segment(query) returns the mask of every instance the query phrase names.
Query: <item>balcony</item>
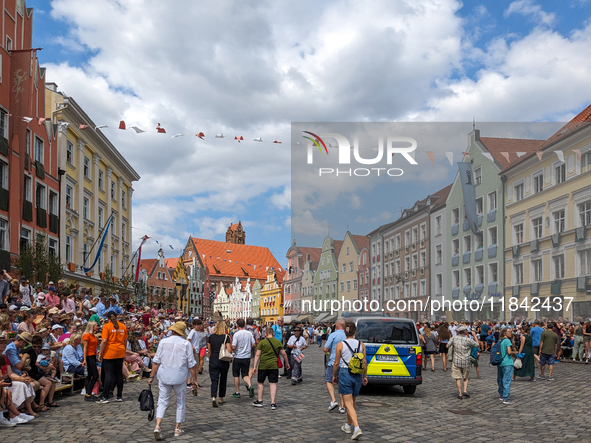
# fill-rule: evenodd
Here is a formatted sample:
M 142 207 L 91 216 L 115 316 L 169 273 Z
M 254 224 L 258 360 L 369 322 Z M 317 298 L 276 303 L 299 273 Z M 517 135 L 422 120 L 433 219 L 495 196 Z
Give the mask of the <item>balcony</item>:
M 452 289 L 452 298 L 456 299 L 459 298 L 460 288 L 458 287 L 456 287 Z
M 470 225 L 469 220 L 464 220 L 463 223 L 463 231 L 468 231 L 470 229 Z
M 451 229 L 451 233 L 452 235 L 456 235 L 458 234 L 459 224 L 460 223 L 456 223 L 452 225 Z
M 497 208 L 493 209 L 487 213 L 487 222 L 489 223 L 491 223 L 495 222 L 496 218 Z
M 475 261 L 481 261 L 483 257 L 483 249 L 481 248 L 477 248 L 475 252 Z
M 581 226 L 583 227 L 576 228 L 575 231 L 575 242 L 580 242 L 585 240 L 586 238 L 586 226 Z
M 553 233 L 551 237 L 552 241 L 552 246 L 554 247 L 558 247 L 560 244 L 560 233 L 555 233 L 554 235 Z
M 551 285 L 551 294 L 558 295 L 562 294 L 561 293 L 561 280 L 555 280 Z
M 587 280 L 588 277 L 584 276 L 579 276 L 581 277 L 577 277 L 577 289 L 576 287 L 577 292 L 586 292 Z
M 457 255 L 452 256 L 452 266 L 458 266 L 459 264 L 459 254 L 455 254 Z
M 513 246 L 512 247 L 512 252 L 513 258 L 518 258 L 520 254 L 520 245 L 515 245 Z
M 539 283 L 537 282 L 533 282 L 535 283 L 531 283 L 530 288 L 530 295 L 534 296 L 535 295 L 539 295 Z
M 517 284 L 516 286 L 513 286 L 512 291 L 512 296 L 514 297 L 518 297 L 520 292 L 520 288 Z
M 496 257 L 497 253 L 497 244 L 493 244 L 488 247 L 488 258 L 492 258 Z
M 472 290 L 471 285 L 466 285 L 463 289 L 464 294 L 470 294 L 471 290 Z
M 483 292 L 484 288 L 484 284 L 482 283 L 475 285 L 475 292 L 480 294 L 481 293 Z
M 462 257 L 462 263 L 465 264 L 470 263 L 471 257 L 471 251 L 468 251 L 464 253 Z
M 478 227 L 480 227 L 482 225 L 483 215 L 482 213 L 479 213 L 476 218 L 476 222 Z
M 530 252 L 538 252 L 539 250 L 539 240 L 537 239 L 535 239 L 530 242 Z
M 490 296 L 491 295 L 497 293 L 498 283 L 499 282 L 490 282 L 488 286 L 488 291 Z

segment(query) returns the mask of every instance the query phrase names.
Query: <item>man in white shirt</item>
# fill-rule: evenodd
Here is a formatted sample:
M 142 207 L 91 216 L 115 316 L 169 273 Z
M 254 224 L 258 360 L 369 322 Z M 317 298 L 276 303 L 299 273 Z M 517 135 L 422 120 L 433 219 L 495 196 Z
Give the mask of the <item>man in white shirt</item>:
M 232 349 L 235 354 L 232 367 L 236 392 L 231 396 L 234 398 L 240 398 L 239 387 L 240 389 L 240 375 L 244 381 L 249 392 L 249 397 L 254 398 L 254 388 L 251 383 L 250 363 L 251 353 L 251 349 L 256 346 L 256 342 L 252 333 L 244 329 L 245 325 L 244 319 L 240 318 L 237 322 L 238 331 L 233 335 L 232 344 Z
M 457 334 L 457 327 L 453 321 L 450 325 L 449 329 L 452 334 L 452 336 L 456 336 Z

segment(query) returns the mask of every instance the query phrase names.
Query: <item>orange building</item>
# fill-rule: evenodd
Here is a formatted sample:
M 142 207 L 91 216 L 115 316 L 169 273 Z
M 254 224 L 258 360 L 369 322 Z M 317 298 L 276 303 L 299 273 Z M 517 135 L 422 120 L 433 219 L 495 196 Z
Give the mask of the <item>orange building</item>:
M 166 261 L 172 259 L 165 259 L 161 248 L 158 253 L 158 258 L 154 259 L 145 259 L 141 260 L 140 269 L 140 278 L 145 282 L 148 295 L 148 302 L 151 304 L 156 304 L 161 308 L 166 309 L 174 306 L 176 301 L 175 284 Z
M 12 260 L 20 254 L 21 249 L 41 238 L 47 242 L 51 254 L 59 254 L 59 223 L 58 216 L 60 171 L 57 166 L 57 144 L 54 137 L 54 130 L 50 120 L 45 121 L 45 69 L 40 67 L 32 41 L 33 9 L 27 9 L 24 0 L 5 0 L 0 35 L 0 244 L 0 268 L 10 269 Z

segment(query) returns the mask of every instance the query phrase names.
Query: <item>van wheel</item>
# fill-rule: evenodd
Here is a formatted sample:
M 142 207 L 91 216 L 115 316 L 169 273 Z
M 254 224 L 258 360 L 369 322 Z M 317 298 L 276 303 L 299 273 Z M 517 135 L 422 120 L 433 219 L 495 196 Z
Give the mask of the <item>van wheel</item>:
M 403 386 L 404 393 L 408 395 L 411 395 L 415 393 L 416 391 L 416 386 L 414 385 L 406 385 L 408 386 Z

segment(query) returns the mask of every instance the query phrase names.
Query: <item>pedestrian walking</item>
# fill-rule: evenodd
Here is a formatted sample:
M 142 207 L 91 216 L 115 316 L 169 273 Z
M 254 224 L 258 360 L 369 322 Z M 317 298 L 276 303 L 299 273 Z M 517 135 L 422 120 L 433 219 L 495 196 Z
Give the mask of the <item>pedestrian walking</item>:
M 452 369 L 451 374 L 452 378 L 456 380 L 456 384 L 458 391 L 458 399 L 471 398 L 467 391 L 468 387 L 470 370 L 470 361 L 471 351 L 474 347 L 478 348 L 478 342 L 468 336 L 468 328 L 464 325 L 460 325 L 456 331 L 457 335 L 453 336 L 449 341 L 447 345 L 448 348 L 453 346 L 453 350 Z
M 291 371 L 291 377 L 292 385 L 303 382 L 301 362 L 303 357 L 302 351 L 308 347 L 306 339 L 301 335 L 303 330 L 299 327 L 294 327 L 294 334 L 288 341 L 287 346 L 291 351 L 291 357 L 290 361 Z
M 512 404 L 510 397 L 510 391 L 514 367 L 514 362 L 513 358 L 517 353 L 514 349 L 512 342 L 513 333 L 510 327 L 507 327 L 503 329 L 502 328 L 499 339 L 500 353 L 503 358 L 502 362 L 497 367 L 497 380 L 499 396 L 499 399 L 503 401 L 503 404 Z
M 431 366 L 431 371 L 434 372 L 435 360 L 435 356 L 437 349 L 437 336 L 431 328 L 426 326 L 423 330 L 423 335 L 421 336 L 425 345 L 425 355 L 430 358 Z M 427 358 L 424 358 L 423 369 L 426 370 L 427 368 Z
M 524 354 L 521 358 L 522 365 L 521 368 L 514 370 L 514 377 L 529 377 L 530 381 L 535 381 L 535 360 L 533 350 L 533 340 L 530 334 L 530 327 L 525 324 L 522 328 L 522 333 L 518 350 L 518 354 Z
M 177 404 L 176 413 L 176 427 L 174 433 L 175 438 L 185 432 L 181 429 L 181 425 L 185 420 L 186 398 L 187 393 L 186 382 L 190 375 L 193 382 L 193 390 L 197 393 L 197 364 L 195 360 L 191 343 L 186 340 L 186 323 L 179 321 L 168 328 L 172 335 L 160 343 L 154 357 L 151 373 L 147 383 L 151 386 L 154 379 L 158 375 L 159 394 L 156 415 L 156 425 L 154 430 L 155 440 L 162 440 L 161 423 L 169 403 L 170 395 L 174 389 Z
M 583 337 L 585 348 L 585 364 L 588 364 L 591 357 L 591 318 L 589 318 L 587 322 L 584 324 L 583 329 Z
M 347 416 L 347 422 L 340 428 L 347 434 L 352 433 L 351 440 L 358 440 L 362 434 L 358 421 L 358 418 L 355 407 L 355 400 L 358 396 L 362 385 L 367 385 L 368 381 L 367 376 L 366 350 L 363 343 L 355 339 L 356 327 L 355 323 L 346 323 L 345 328 L 346 339 L 342 342 L 338 343 L 336 347 L 335 363 L 333 367 L 333 384 L 338 384 L 340 393 L 342 394 Z M 354 354 L 363 353 L 363 363 L 364 369 L 362 374 L 351 373 L 349 369 L 350 362 Z
M 584 339 L 583 330 L 584 323 L 581 321 L 576 327 L 574 333 L 574 341 L 572 357 L 572 361 L 583 361 L 584 356 L 585 352 L 585 346 Z
M 228 335 L 226 325 L 224 321 L 218 321 L 215 325 L 213 332 L 210 336 L 207 344 L 209 363 L 209 371 L 211 383 L 211 387 L 212 407 L 218 407 L 219 404 L 223 404 L 226 393 L 227 381 L 227 376 L 230 365 L 230 361 L 223 361 L 219 359 L 219 354 L 223 345 L 228 352 L 232 353 L 231 339 Z
M 545 369 L 546 363 L 549 367 L 548 377 L 547 380 L 552 381 L 554 380 L 553 375 L 554 364 L 560 344 L 559 336 L 553 330 L 554 323 L 548 321 L 545 331 L 541 334 L 540 341 L 540 379 L 545 379 Z
M 257 353 L 255 354 L 254 369 L 253 374 L 257 374 L 257 400 L 253 402 L 253 407 L 263 407 L 264 381 L 268 379 L 270 388 L 271 406 L 271 410 L 275 410 L 277 407 L 276 403 L 277 387 L 279 376 L 279 371 L 278 360 L 280 355 L 283 360 L 283 365 L 289 370 L 289 362 L 285 351 L 280 341 L 276 338 L 272 328 L 267 328 L 265 339 L 262 339 L 257 347 Z
M 127 329 L 125 325 L 117 320 L 117 314 L 113 311 L 109 311 L 107 317 L 109 321 L 103 326 L 102 333 L 102 337 L 98 361 L 102 363 L 101 367 L 105 374 L 105 380 L 103 394 L 97 402 L 102 404 L 109 403 L 108 398 L 112 396 L 112 392 L 117 386 L 117 402 L 122 402 L 123 380 L 123 366 L 126 353 L 127 335 Z
M 441 356 L 443 365 L 443 371 L 446 372 L 448 368 L 448 351 L 447 344 L 452 336 L 451 332 L 449 330 L 447 323 L 443 323 L 438 329 L 438 334 L 439 352 Z
M 347 338 L 344 330 L 346 325 L 344 318 L 338 318 L 335 324 L 335 330 L 328 338 L 323 349 L 324 352 L 329 354 L 325 376 L 325 380 L 328 392 L 330 396 L 331 400 L 329 404 L 328 410 L 331 411 L 339 407 L 339 402 L 336 401 L 333 380 L 333 367 L 335 362 L 336 352 L 336 346 Z M 342 395 L 340 395 L 340 405 L 339 412 L 344 414 L 346 411 Z
M 99 328 L 96 322 L 92 321 L 88 322 L 84 333 L 82 337 L 83 351 L 84 356 L 83 359 L 83 364 L 87 369 L 87 376 L 85 382 L 85 401 L 96 401 L 99 399 L 92 395 L 93 390 L 96 383 L 99 379 L 97 364 L 97 353 L 98 341 L 95 334 L 98 332 Z
M 249 393 L 249 398 L 254 398 L 254 388 L 251 383 L 250 370 L 250 365 L 251 349 L 256 346 L 256 342 L 252 333 L 245 329 L 245 321 L 241 317 L 237 322 L 238 331 L 232 336 L 232 350 L 235 354 L 232 365 L 235 388 L 235 393 L 231 396 L 234 398 L 240 398 L 240 377 L 243 380 Z

